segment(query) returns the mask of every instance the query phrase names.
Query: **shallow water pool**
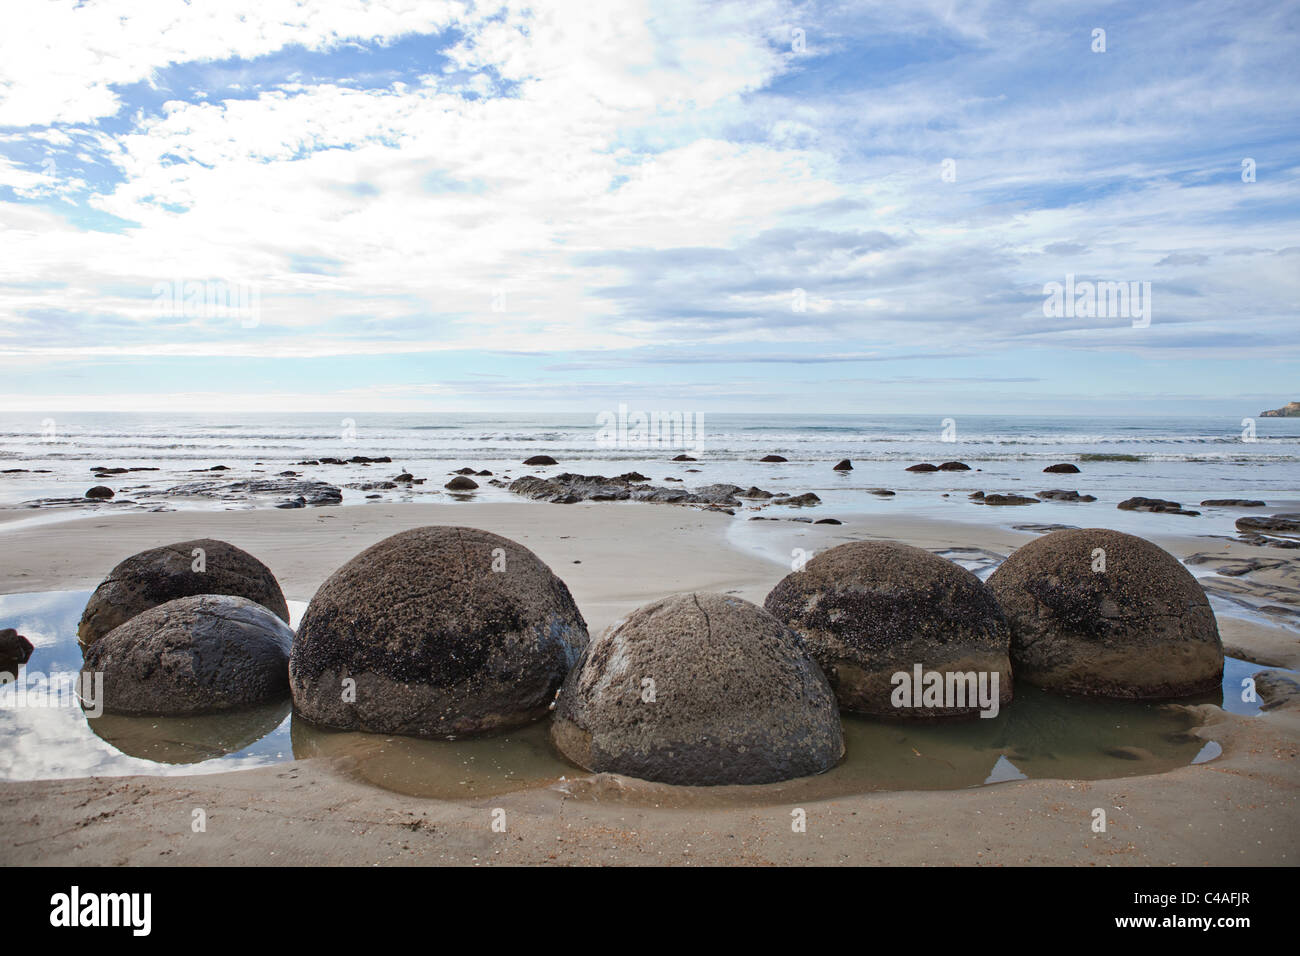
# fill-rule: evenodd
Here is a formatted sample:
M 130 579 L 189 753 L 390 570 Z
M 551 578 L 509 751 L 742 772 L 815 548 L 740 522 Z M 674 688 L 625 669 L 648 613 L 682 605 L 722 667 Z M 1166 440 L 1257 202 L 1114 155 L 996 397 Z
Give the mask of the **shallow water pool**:
M 577 796 L 607 794 L 609 789 L 591 785 L 587 772 L 570 764 L 551 747 L 547 722 L 488 738 L 442 741 L 321 730 L 292 714 L 289 699 L 230 714 L 187 718 L 87 717 L 73 699 L 45 698 L 52 706 L 17 705 L 16 686 L 0 687 L 0 778 L 13 780 L 131 774 L 187 774 L 247 769 L 297 758 L 324 757 L 361 779 L 401 793 L 449 799 L 484 798 L 511 791 L 557 786 Z M 645 787 L 655 803 L 811 799 L 880 790 L 962 789 L 1028 778 L 1102 779 L 1164 772 L 1219 756 L 1220 745 L 1195 733 L 1201 719 L 1193 705 L 1212 704 L 1238 714 L 1258 714 L 1259 702 L 1242 700 L 1242 680 L 1266 668 L 1229 657 L 1221 692 L 1174 703 L 1113 701 L 1050 694 L 1026 685 L 1016 687 L 1015 699 L 994 718 L 955 722 L 897 723 L 845 716 L 846 758 L 834 769 L 816 777 L 758 787 Z M 36 646 L 22 676 L 24 688 L 51 686 L 50 675 L 78 673 L 82 659 L 75 630 L 90 591 L 62 591 L 0 596 L 0 628 L 14 627 Z

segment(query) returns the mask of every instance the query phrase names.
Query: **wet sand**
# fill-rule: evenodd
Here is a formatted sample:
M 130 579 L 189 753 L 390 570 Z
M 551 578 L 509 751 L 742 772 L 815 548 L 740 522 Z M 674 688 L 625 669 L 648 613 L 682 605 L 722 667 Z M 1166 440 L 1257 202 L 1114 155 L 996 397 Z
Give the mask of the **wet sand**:
M 80 864 L 658 863 L 773 864 L 1291 864 L 1300 855 L 1300 712 L 1292 702 L 1255 717 L 1235 716 L 1205 704 L 1198 734 L 1223 745 L 1219 759 L 1162 774 L 1103 781 L 1026 780 L 964 790 L 825 795 L 807 787 L 719 788 L 706 795 L 578 770 L 563 780 L 481 799 L 438 800 L 383 790 L 359 779 L 349 756 L 325 756 L 240 772 L 184 777 L 119 777 L 0 783 L 0 862 Z M 221 537 L 255 554 L 274 570 L 289 600 L 306 602 L 325 577 L 357 552 L 396 531 L 424 524 L 466 524 L 510 536 L 533 550 L 567 582 L 594 633 L 649 600 L 680 590 L 718 590 L 759 602 L 790 567 L 779 560 L 794 547 L 817 550 L 860 537 L 888 537 L 936 550 L 971 549 L 956 556 L 1005 555 L 1036 535 L 986 526 L 895 517 L 847 520 L 841 527 L 753 521 L 669 506 L 608 503 L 570 504 L 387 504 L 325 509 L 135 513 L 5 527 L 31 512 L 0 511 L 0 589 L 7 593 L 93 587 L 124 556 L 151 546 L 203 536 Z M 1276 624 L 1219 614 L 1227 653 L 1262 664 L 1295 668 L 1300 662 L 1300 636 L 1285 609 L 1300 609 L 1296 553 L 1172 533 L 1153 539 L 1181 558 L 1204 554 L 1192 568 L 1213 594 L 1218 588 L 1254 606 L 1274 606 Z M 1266 559 L 1270 566 L 1234 575 L 1242 559 Z M 807 832 L 791 830 L 794 809 L 806 810 Z M 206 833 L 190 828 L 195 808 L 206 811 Z M 1106 833 L 1091 830 L 1096 807 L 1107 813 Z M 493 831 L 494 810 L 504 810 L 505 833 Z

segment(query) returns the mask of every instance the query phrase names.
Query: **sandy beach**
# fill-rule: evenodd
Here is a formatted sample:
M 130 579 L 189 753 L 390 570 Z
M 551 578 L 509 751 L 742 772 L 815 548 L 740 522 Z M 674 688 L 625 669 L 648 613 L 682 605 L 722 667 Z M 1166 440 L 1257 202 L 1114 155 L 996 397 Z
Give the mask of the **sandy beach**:
M 102 777 L 0 782 L 0 863 L 12 864 L 568 864 L 1291 865 L 1299 858 L 1300 712 L 1293 698 L 1256 716 L 1242 716 L 1201 704 L 1195 733 L 1223 747 L 1217 759 L 1164 773 L 1107 780 L 1033 779 L 962 790 L 823 793 L 795 782 L 754 787 L 677 788 L 580 770 L 507 793 L 461 801 L 425 798 L 383 789 L 362 780 L 348 757 L 300 759 L 252 770 L 191 776 Z M 796 547 L 813 551 L 864 538 L 895 539 L 935 551 L 975 549 L 1004 557 L 1037 535 L 990 526 L 894 516 L 849 518 L 840 526 L 745 521 L 692 508 L 626 503 L 383 504 L 337 508 L 127 513 L 34 523 L 19 508 L 0 511 L 0 585 L 6 593 L 92 589 L 119 560 L 144 548 L 210 535 L 252 552 L 272 569 L 290 602 L 306 602 L 333 571 L 363 549 L 400 530 L 434 523 L 471 526 L 511 537 L 536 553 L 568 584 L 593 636 L 647 601 L 685 590 L 719 591 L 757 602 L 790 570 L 778 558 Z M 1294 553 L 1171 532 L 1156 541 L 1181 559 L 1201 555 L 1194 569 L 1203 581 L 1294 602 Z M 1220 629 L 1228 655 L 1272 667 L 1297 668 L 1300 650 L 1295 629 L 1219 614 Z M 1239 559 L 1285 559 L 1279 567 L 1220 577 L 1213 572 Z M 792 831 L 791 812 L 806 810 L 807 832 Z M 1108 814 L 1106 833 L 1090 828 L 1096 807 Z M 206 813 L 207 832 L 191 832 L 195 808 Z M 493 830 L 494 811 L 504 811 L 505 833 Z

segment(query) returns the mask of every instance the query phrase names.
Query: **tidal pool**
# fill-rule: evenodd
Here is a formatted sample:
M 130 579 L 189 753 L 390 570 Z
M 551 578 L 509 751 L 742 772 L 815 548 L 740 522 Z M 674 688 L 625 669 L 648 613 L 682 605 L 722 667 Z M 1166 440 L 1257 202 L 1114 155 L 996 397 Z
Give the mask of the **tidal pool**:
M 1219 744 L 1194 733 L 1201 720 L 1193 705 L 1212 704 L 1245 716 L 1259 713 L 1259 702 L 1242 700 L 1242 680 L 1266 668 L 1229 657 L 1221 692 L 1175 702 L 1130 702 L 1053 695 L 1024 684 L 1015 688 L 1015 700 L 992 719 L 911 723 L 845 717 L 846 756 L 837 767 L 819 776 L 755 787 L 674 787 L 636 782 L 618 787 L 568 763 L 550 744 L 547 721 L 494 737 L 438 741 L 319 729 L 292 714 L 289 698 L 239 712 L 190 718 L 88 717 L 74 699 L 63 699 L 38 693 L 81 668 L 75 628 L 90 591 L 61 591 L 0 596 L 0 628 L 14 627 L 36 646 L 16 685 L 0 687 L 0 779 L 26 779 L 135 774 L 185 774 L 236 770 L 313 756 L 329 759 L 349 774 L 399 793 L 448 799 L 476 799 L 519 790 L 557 786 L 577 797 L 639 799 L 668 804 L 816 799 L 869 791 L 968 788 L 1027 778 L 1103 779 L 1165 772 L 1219 756 Z M 18 707 L 18 684 L 27 700 Z

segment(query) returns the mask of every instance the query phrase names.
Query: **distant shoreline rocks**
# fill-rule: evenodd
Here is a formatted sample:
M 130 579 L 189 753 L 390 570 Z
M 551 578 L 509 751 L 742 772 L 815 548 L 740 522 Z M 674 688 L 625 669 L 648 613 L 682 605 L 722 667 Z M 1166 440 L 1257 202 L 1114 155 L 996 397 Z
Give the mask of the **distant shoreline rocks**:
M 1292 401 L 1277 409 L 1262 411 L 1258 417 L 1266 418 L 1283 417 L 1300 417 L 1300 402 Z

